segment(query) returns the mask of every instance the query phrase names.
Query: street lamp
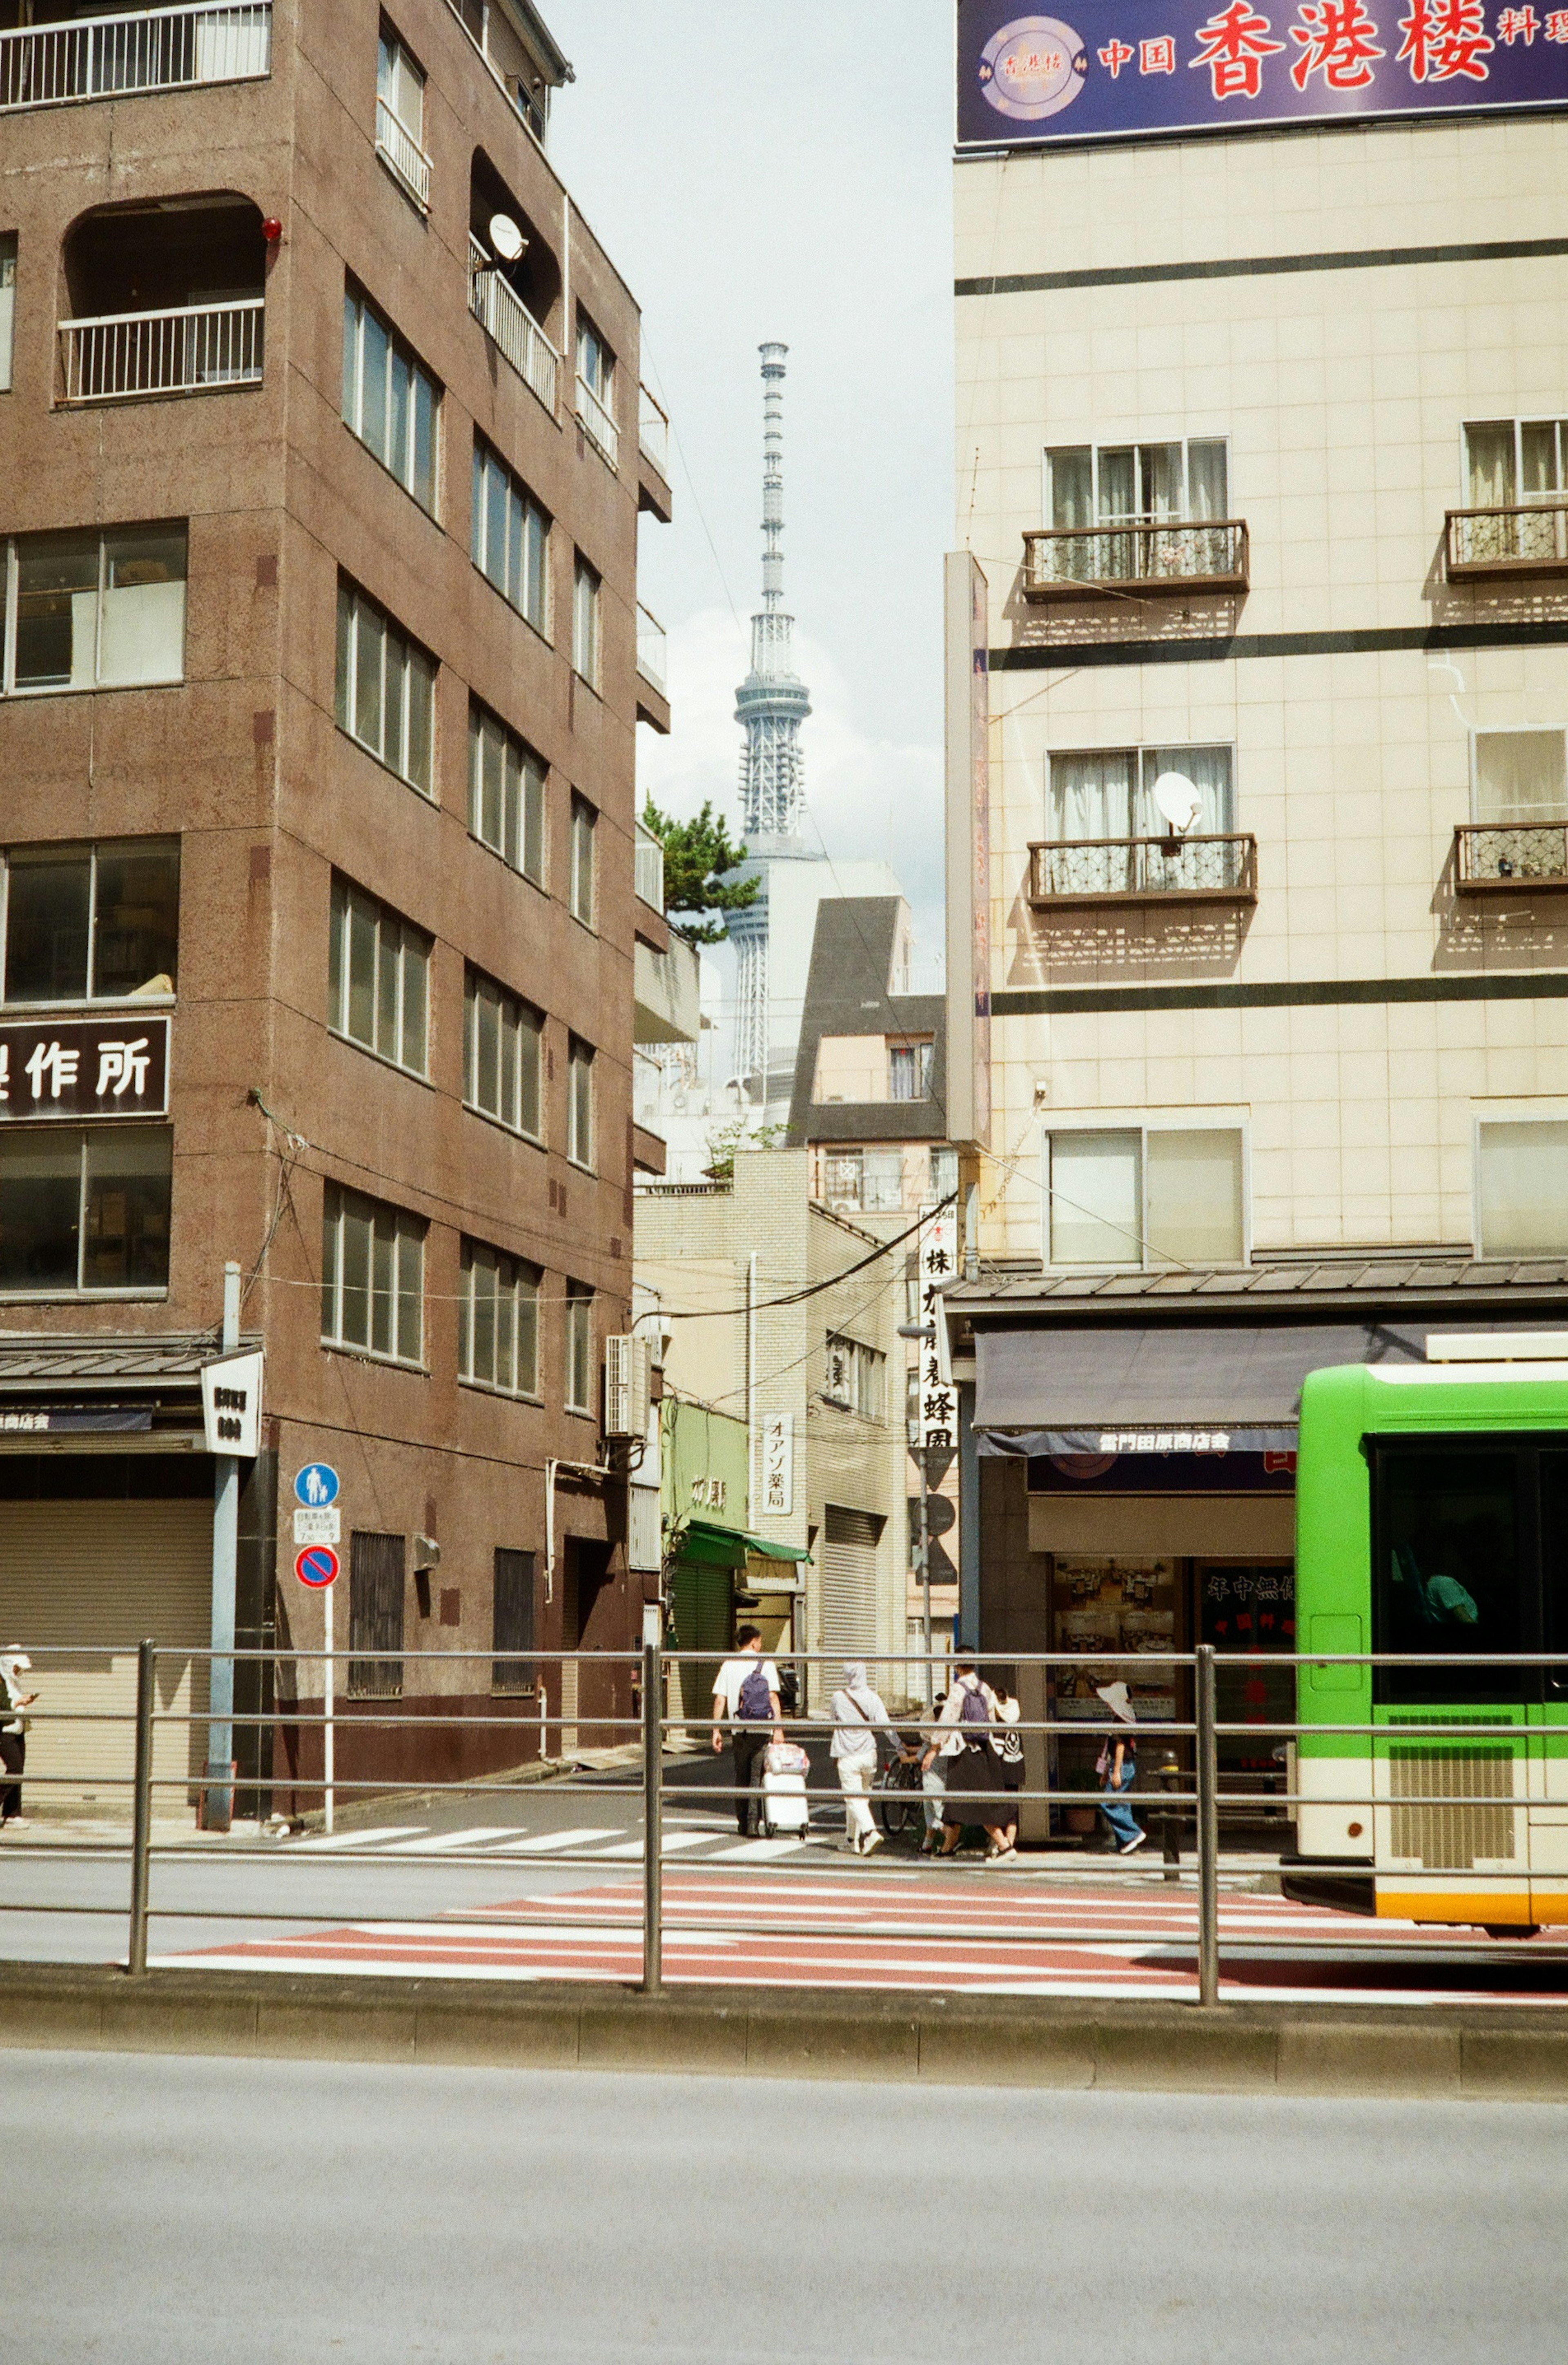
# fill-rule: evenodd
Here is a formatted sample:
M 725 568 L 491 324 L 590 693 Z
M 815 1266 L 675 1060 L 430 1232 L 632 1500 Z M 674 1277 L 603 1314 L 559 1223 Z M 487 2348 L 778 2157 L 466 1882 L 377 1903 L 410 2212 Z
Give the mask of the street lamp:
M 924 1651 L 926 1706 L 934 1709 L 935 1696 L 932 1653 L 932 1633 L 929 1519 L 929 1468 L 927 1450 L 923 1441 L 917 1448 L 920 1477 L 920 1506 L 918 1563 L 923 1590 L 923 1647 Z M 934 1343 L 935 1335 L 933 1323 L 907 1323 L 898 1326 L 898 1337 L 925 1344 Z

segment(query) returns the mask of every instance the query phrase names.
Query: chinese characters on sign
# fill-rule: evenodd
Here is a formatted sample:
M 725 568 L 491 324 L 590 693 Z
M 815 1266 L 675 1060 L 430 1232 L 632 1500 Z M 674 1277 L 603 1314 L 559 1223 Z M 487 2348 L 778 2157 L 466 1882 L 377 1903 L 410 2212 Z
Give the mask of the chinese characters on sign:
M 1497 5 L 1497 0 L 1097 0 L 1085 17 L 1103 28 L 1087 37 L 1064 21 L 1016 14 L 1013 0 L 960 0 L 959 144 L 988 145 L 1232 127 L 1238 121 L 1271 122 L 1481 107 L 1568 106 L 1568 10 Z M 1038 28 L 1051 28 L 1048 58 Z
M 1229 1432 L 1196 1430 L 1159 1432 L 1103 1432 L 1100 1438 L 1100 1452 L 1112 1454 L 1228 1453 L 1232 1442 Z
M 761 1422 L 761 1512 L 770 1516 L 788 1517 L 793 1512 L 793 1417 L 790 1415 L 767 1416 Z
M 110 1021 L 69 1019 L 0 1025 L 0 1121 L 162 1115 L 167 1112 L 169 1021 L 164 1015 L 129 1021 L 122 1014 Z
M 691 1483 L 691 1501 L 693 1509 L 723 1510 L 726 1507 L 727 1483 L 723 1478 L 710 1475 L 694 1478 Z
M 951 1205 L 932 1216 L 921 1230 L 918 1261 L 920 1324 L 932 1328 L 934 1337 L 918 1342 L 920 1357 L 915 1439 L 917 1449 L 957 1450 L 958 1441 L 958 1396 L 951 1378 L 942 1295 L 957 1279 L 957 1211 Z

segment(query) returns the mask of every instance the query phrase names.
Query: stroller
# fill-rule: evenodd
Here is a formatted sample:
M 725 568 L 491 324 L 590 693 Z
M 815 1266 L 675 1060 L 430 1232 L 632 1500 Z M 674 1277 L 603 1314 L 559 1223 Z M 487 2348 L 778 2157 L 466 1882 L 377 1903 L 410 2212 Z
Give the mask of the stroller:
M 770 1743 L 758 1757 L 759 1801 L 755 1820 L 762 1836 L 800 1835 L 807 1831 L 811 1815 L 806 1786 L 809 1763 L 806 1751 L 793 1743 Z

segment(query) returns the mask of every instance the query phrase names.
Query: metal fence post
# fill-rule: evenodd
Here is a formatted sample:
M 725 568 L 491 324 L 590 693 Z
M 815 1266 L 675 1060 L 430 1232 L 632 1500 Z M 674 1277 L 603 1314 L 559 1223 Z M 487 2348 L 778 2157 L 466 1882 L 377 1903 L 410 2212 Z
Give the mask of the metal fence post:
M 133 1976 L 146 1974 L 148 1938 L 155 1648 L 152 1639 L 144 1639 L 138 1649 L 133 1795 L 133 1817 L 128 1970 Z
M 662 1742 L 663 1727 L 662 1649 L 656 1642 L 644 1642 L 643 1658 L 644 1813 L 644 1863 L 642 1992 L 652 1997 L 662 1993 Z
M 1199 1644 L 1196 1651 L 1196 1748 L 1195 1753 L 1199 1923 L 1199 2005 L 1213 2006 L 1218 2001 L 1218 1839 L 1215 1654 L 1213 1644 Z

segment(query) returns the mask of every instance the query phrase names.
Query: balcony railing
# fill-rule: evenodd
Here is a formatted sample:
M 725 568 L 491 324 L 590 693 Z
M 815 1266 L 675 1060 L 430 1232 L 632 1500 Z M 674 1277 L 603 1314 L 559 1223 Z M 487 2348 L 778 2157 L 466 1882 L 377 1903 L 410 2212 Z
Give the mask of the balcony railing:
M 159 9 L 23 28 L 0 34 L 0 112 L 19 111 L 117 96 L 265 77 L 270 70 L 271 0 L 218 0 L 218 4 Z
M 1114 903 L 1170 902 L 1249 904 L 1257 901 L 1257 840 L 1250 833 L 1169 838 L 1149 837 L 1031 843 L 1026 900 L 1035 910 Z
M 69 407 L 157 396 L 187 395 L 260 384 L 263 376 L 264 300 L 259 297 L 229 303 L 184 308 L 168 311 L 74 319 L 58 323 L 63 377 L 61 402 Z
M 639 386 L 639 443 L 642 454 L 667 482 L 669 476 L 669 425 L 667 414 L 644 384 Z
M 1116 596 L 1121 593 L 1172 594 L 1190 589 L 1245 591 L 1249 584 L 1249 537 L 1246 521 L 1126 521 L 1103 526 L 1025 531 L 1023 591 L 1026 601 L 1040 602 Z
M 1525 894 L 1568 891 L 1568 821 L 1551 823 L 1462 824 L 1455 829 L 1455 886 L 1460 894 Z
M 634 886 L 637 896 L 644 902 L 662 913 L 665 908 L 664 867 L 664 850 L 662 842 L 640 821 L 636 825 L 634 846 Z
M 391 174 L 424 215 L 429 213 L 431 161 L 384 98 L 378 97 L 376 118 L 376 151 Z
M 1450 581 L 1490 577 L 1568 576 L 1568 499 L 1495 508 L 1453 510 L 1446 512 L 1446 568 Z
M 646 607 L 639 603 L 637 612 L 637 668 L 640 675 L 662 696 L 666 692 L 667 637 L 664 627 Z
M 556 414 L 559 356 L 532 316 L 491 263 L 481 243 L 470 236 L 470 309 L 514 369 L 554 418 Z
M 619 431 L 612 412 L 586 377 L 578 371 L 576 381 L 577 420 L 613 470 L 619 465 Z

